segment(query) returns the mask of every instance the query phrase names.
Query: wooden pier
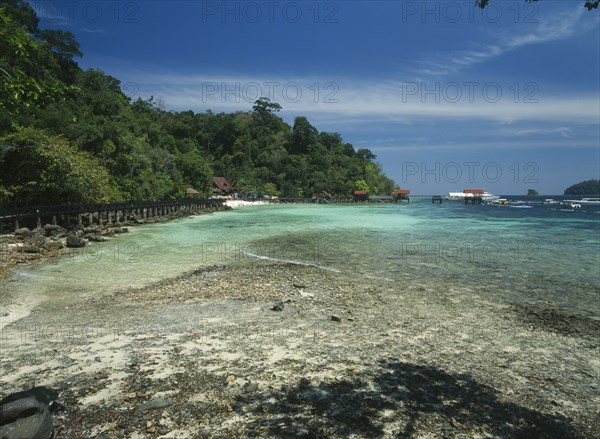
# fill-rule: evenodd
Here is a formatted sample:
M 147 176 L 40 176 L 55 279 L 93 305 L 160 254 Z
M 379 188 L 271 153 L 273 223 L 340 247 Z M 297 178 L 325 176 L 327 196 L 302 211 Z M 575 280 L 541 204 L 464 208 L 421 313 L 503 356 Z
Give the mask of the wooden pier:
M 186 200 L 134 202 L 99 204 L 80 204 L 44 205 L 21 207 L 0 207 L 0 232 L 7 223 L 12 223 L 14 230 L 27 226 L 32 227 L 41 227 L 46 224 L 66 226 L 70 225 L 85 226 L 96 224 L 103 225 L 118 224 L 130 219 L 138 219 L 143 220 L 147 218 L 164 216 L 183 210 L 193 211 L 222 207 L 223 200 L 217 199 L 186 199 Z

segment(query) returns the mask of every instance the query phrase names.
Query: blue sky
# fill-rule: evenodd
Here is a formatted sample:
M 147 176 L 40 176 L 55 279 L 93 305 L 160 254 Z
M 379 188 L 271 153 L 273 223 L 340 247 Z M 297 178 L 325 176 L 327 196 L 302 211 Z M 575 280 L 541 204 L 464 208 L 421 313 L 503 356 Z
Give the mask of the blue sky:
M 169 1 L 74 2 L 69 1 L 31 2 L 41 19 L 41 26 L 67 29 L 76 35 L 85 56 L 79 61 L 83 68 L 99 68 L 121 80 L 124 91 L 133 97 L 161 97 L 167 109 L 203 111 L 248 111 L 257 96 L 267 96 L 283 106 L 282 117 L 290 123 L 299 115 L 306 116 L 321 131 L 336 131 L 357 148 L 369 148 L 376 154 L 385 172 L 401 186 L 420 194 L 443 193 L 479 186 L 497 194 L 520 194 L 533 187 L 543 194 L 558 194 L 573 183 L 600 176 L 600 13 L 586 11 L 583 0 L 543 0 L 533 5 L 522 0 L 508 1 L 492 0 L 492 6 L 483 12 L 473 6 L 474 1 L 314 2 L 261 1 L 255 2 Z

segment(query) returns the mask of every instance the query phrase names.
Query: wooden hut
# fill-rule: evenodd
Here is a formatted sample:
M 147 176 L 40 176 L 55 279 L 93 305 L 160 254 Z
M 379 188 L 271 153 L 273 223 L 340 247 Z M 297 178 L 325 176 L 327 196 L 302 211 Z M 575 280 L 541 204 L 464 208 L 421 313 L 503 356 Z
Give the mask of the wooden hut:
M 354 190 L 353 193 L 353 201 L 355 202 L 364 201 L 368 201 L 369 198 L 368 191 L 364 190 Z
M 190 187 L 186 189 L 186 194 L 188 198 L 198 198 L 198 197 L 200 194 L 201 193 L 191 187 Z
M 470 202 L 473 204 L 481 204 L 483 199 L 484 189 L 464 189 L 463 192 L 465 195 L 465 204 L 468 204 Z
M 223 177 L 213 177 L 213 195 L 228 195 L 233 193 L 234 191 L 233 187 L 227 179 Z
M 391 194 L 394 202 L 406 201 L 410 201 L 409 195 L 411 191 L 408 189 L 402 189 L 396 188 Z

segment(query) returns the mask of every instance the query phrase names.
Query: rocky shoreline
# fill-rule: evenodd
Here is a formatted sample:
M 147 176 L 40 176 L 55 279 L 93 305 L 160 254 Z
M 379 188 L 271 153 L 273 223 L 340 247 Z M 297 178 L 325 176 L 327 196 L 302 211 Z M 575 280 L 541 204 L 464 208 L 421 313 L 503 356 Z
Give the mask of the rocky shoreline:
M 20 265 L 44 262 L 68 254 L 69 248 L 81 248 L 87 246 L 91 242 L 104 242 L 120 234 L 127 233 L 130 227 L 140 226 L 146 224 L 161 223 L 196 215 L 207 214 L 230 209 L 228 206 L 224 206 L 219 209 L 213 208 L 190 210 L 182 210 L 161 216 L 148 217 L 144 220 L 133 215 L 116 224 L 109 224 L 82 226 L 73 225 L 67 228 L 56 225 L 47 224 L 42 227 L 31 230 L 27 228 L 21 228 L 10 234 L 0 235 L 0 279 L 6 278 L 12 268 Z
M 1 395 L 45 384 L 59 392 L 58 403 L 65 408 L 53 417 L 60 438 L 341 437 L 581 438 L 598 437 L 599 321 L 563 315 L 554 310 L 509 306 L 442 289 L 428 279 L 418 284 L 400 285 L 381 279 L 366 280 L 348 273 L 332 273 L 317 268 L 259 261 L 246 267 L 217 266 L 203 269 L 144 288 L 118 292 L 69 303 L 45 304 L 26 318 L 3 329 Z

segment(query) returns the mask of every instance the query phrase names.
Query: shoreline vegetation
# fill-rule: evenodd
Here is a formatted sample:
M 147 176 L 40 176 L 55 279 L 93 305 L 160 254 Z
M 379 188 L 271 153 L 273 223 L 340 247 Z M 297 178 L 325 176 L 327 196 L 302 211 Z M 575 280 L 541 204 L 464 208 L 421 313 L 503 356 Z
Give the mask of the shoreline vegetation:
M 374 195 L 388 195 L 395 187 L 394 181 L 385 176 L 375 154 L 367 148 L 356 148 L 336 132 L 319 131 L 306 117 L 298 115 L 291 124 L 276 114 L 283 108 L 266 97 L 259 97 L 248 111 L 222 113 L 166 110 L 162 100 L 152 97 L 129 96 L 122 90 L 131 86 L 97 69 L 82 69 L 76 60 L 83 56 L 75 36 L 68 31 L 41 29 L 36 12 L 26 1 L 14 0 L 0 4 L 0 21 L 6 29 L 0 34 L 5 72 L 0 72 L 0 87 L 7 91 L 0 96 L 0 204 L 13 205 L 59 204 L 65 201 L 90 204 L 155 200 L 176 200 L 184 198 L 188 189 L 194 189 L 200 196 L 207 197 L 213 193 L 213 177 L 225 177 L 237 193 L 254 197 L 273 196 L 305 198 L 325 192 L 335 197 L 349 197 L 359 181 Z
M 402 285 L 385 279 L 364 279 L 354 273 L 334 273 L 312 267 L 258 260 L 250 266 L 209 266 L 141 288 L 133 288 L 95 297 L 68 297 L 44 303 L 16 322 L 2 326 L 1 396 L 42 384 L 57 390 L 64 410 L 54 415 L 60 438 L 335 437 L 513 437 L 584 438 L 596 435 L 598 394 L 597 377 L 600 322 L 583 316 L 572 316 L 542 306 L 498 304 L 460 285 L 449 290 L 433 278 Z M 249 203 L 238 200 L 231 207 L 239 208 Z M 7 288 L 6 281 L 0 279 L 0 288 Z M 0 294 L 0 303 L 11 298 Z

